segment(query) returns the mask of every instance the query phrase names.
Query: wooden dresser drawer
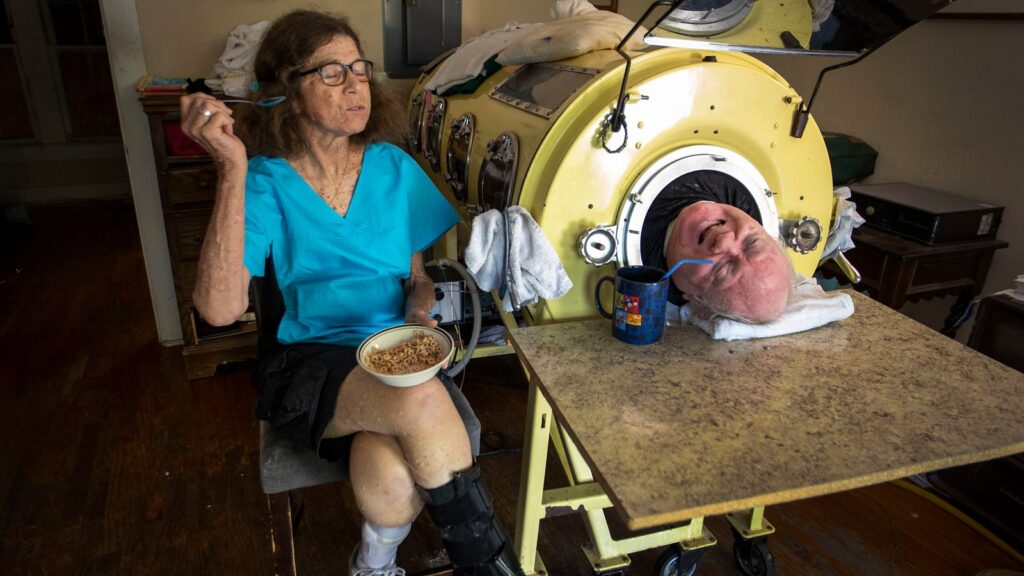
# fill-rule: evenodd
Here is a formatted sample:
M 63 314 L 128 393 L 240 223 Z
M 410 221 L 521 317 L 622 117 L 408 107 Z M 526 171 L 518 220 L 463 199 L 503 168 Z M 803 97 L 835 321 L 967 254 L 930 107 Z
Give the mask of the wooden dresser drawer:
M 167 204 L 171 207 L 180 207 L 193 204 L 212 203 L 215 196 L 217 177 L 217 169 L 212 163 L 203 165 L 168 168 L 164 173 Z
M 168 235 L 172 244 L 172 258 L 177 261 L 192 260 L 198 259 L 211 215 L 211 211 L 205 210 L 173 214 L 168 216 L 166 220 L 169 227 Z

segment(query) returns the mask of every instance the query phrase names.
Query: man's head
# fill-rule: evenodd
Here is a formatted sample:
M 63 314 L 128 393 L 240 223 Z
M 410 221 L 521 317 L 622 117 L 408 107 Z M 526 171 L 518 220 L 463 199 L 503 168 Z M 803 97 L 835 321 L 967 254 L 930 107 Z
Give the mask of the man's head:
M 698 306 L 704 305 L 712 312 L 730 316 L 754 323 L 768 322 L 778 317 L 786 307 L 793 272 L 791 264 L 778 242 L 755 220 L 744 212 L 732 206 L 711 202 L 698 202 L 683 209 L 675 220 L 666 244 L 665 254 L 668 265 L 684 258 L 715 260 L 712 265 L 684 265 L 672 275 L 673 281 L 686 297 Z

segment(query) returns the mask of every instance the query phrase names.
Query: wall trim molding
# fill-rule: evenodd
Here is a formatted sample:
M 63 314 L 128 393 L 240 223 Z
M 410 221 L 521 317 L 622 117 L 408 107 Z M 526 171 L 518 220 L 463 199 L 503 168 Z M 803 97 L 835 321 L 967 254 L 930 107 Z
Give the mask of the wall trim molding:
M 107 44 L 130 183 L 159 340 L 165 344 L 180 341 L 182 337 L 161 205 L 156 170 L 147 118 L 138 100 L 134 88 L 139 77 L 147 72 L 138 16 L 135 0 L 100 0 L 100 4 Z

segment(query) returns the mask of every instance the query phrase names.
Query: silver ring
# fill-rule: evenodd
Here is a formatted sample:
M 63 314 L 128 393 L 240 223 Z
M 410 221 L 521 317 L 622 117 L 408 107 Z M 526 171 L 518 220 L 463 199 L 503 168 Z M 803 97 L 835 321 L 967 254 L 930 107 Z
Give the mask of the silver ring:
M 208 118 L 212 116 L 213 112 L 208 109 L 204 107 L 201 107 L 199 111 L 202 115 Z

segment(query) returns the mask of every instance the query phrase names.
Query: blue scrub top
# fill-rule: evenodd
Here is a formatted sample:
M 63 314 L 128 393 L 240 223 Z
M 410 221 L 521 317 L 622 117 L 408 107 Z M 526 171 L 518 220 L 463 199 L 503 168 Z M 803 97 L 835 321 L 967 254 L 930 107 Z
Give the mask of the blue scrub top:
M 392 144 L 376 143 L 365 147 L 362 169 L 346 214 L 343 218 L 328 205 L 283 158 L 258 156 L 249 161 L 246 191 L 245 265 L 253 277 L 263 276 L 266 258 L 271 254 L 286 309 L 277 334 L 280 343 L 319 342 L 355 346 L 380 329 L 403 323 L 405 296 L 401 281 L 409 277 L 411 257 L 427 248 L 460 219 L 455 211 L 411 157 Z

